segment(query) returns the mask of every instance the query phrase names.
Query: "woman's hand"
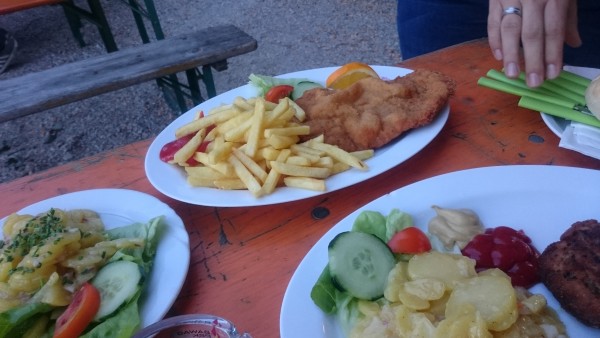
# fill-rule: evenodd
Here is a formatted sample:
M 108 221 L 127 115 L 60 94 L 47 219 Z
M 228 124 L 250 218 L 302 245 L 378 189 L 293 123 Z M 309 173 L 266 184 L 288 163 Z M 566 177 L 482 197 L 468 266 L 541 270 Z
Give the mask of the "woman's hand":
M 577 0 L 490 0 L 489 4 L 488 27 L 489 44 L 496 59 L 503 60 L 505 74 L 509 77 L 514 78 L 518 76 L 520 71 L 520 46 L 523 45 L 523 54 L 527 84 L 531 87 L 536 87 L 542 84 L 545 78 L 552 79 L 558 76 L 562 68 L 564 42 L 573 47 L 581 46 L 581 41 L 577 27 Z M 511 8 L 517 8 L 516 13 L 505 14 L 505 10 Z

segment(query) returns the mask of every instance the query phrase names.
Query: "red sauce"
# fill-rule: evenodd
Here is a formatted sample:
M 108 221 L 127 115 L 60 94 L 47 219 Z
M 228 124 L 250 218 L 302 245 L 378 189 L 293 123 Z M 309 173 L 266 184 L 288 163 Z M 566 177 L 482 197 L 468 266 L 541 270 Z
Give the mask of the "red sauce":
M 479 271 L 491 268 L 499 268 L 511 277 L 511 281 L 514 286 L 530 287 L 539 282 L 538 271 L 538 261 L 539 253 L 537 249 L 532 245 L 531 240 L 522 230 L 518 231 L 509 227 L 502 226 L 488 229 L 483 233 L 476 236 L 463 248 L 462 254 L 475 260 L 476 262 L 476 269 Z
M 184 146 L 194 137 L 195 133 L 191 133 L 181 137 L 165 144 L 160 150 L 159 155 L 160 160 L 167 163 L 174 160 L 174 154 Z M 210 142 L 202 142 L 196 150 L 198 152 L 206 152 L 207 147 Z M 192 157 L 186 161 L 189 165 L 193 166 L 199 163 Z M 214 128 L 214 126 L 207 127 L 207 133 Z M 203 117 L 205 113 L 201 112 L 200 113 L 199 117 Z

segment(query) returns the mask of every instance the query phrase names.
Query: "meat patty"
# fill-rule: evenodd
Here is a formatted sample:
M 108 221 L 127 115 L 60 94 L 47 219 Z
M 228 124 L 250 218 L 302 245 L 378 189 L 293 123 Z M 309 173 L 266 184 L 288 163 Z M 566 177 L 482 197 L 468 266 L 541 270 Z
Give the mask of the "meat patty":
M 319 88 L 308 90 L 295 102 L 305 110 L 307 118 L 303 123 L 310 126 L 311 134 L 303 140 L 323 134 L 325 143 L 334 144 L 347 151 L 353 151 L 378 148 L 388 143 L 408 130 L 429 124 L 438 114 L 454 91 L 454 81 L 439 73 L 426 70 L 416 70 L 408 75 L 389 81 L 376 78 L 365 78 L 342 90 Z
M 574 223 L 561 237 L 559 241 L 548 246 L 541 255 L 539 259 L 539 268 L 541 280 L 552 293 L 564 309 L 580 320 L 584 324 L 595 327 L 600 327 L 600 223 L 596 220 L 587 220 Z

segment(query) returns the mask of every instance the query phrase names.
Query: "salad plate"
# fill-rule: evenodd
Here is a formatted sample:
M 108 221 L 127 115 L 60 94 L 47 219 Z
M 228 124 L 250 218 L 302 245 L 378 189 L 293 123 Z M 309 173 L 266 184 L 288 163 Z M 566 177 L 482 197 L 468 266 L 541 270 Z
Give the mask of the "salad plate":
M 146 175 L 152 185 L 160 192 L 174 199 L 191 204 L 208 206 L 233 207 L 267 205 L 294 201 L 311 197 L 341 189 L 366 180 L 384 172 L 400 164 L 416 154 L 435 138 L 447 121 L 450 107 L 446 105 L 433 122 L 426 126 L 411 130 L 389 144 L 377 150 L 372 158 L 365 161 L 369 167 L 368 171 L 351 170 L 332 176 L 326 180 L 327 190 L 323 192 L 294 188 L 280 187 L 272 194 L 258 198 L 254 197 L 251 193 L 245 190 L 223 190 L 200 187 L 192 187 L 187 183 L 185 171 L 181 168 L 161 161 L 159 155 L 161 148 L 175 138 L 175 131 L 180 127 L 192 121 L 195 113 L 200 110 L 206 112 L 220 105 L 232 103 L 236 97 L 252 98 L 258 95 L 258 90 L 250 85 L 245 85 L 222 94 L 204 102 L 184 114 L 175 120 L 160 133 L 152 142 L 145 157 L 145 169 Z M 284 78 L 305 78 L 324 85 L 327 76 L 339 67 L 328 67 L 285 74 L 277 77 Z M 371 66 L 384 79 L 390 79 L 410 73 L 409 69 L 385 66 Z
M 284 296 L 280 316 L 280 333 L 283 338 L 309 337 L 340 338 L 345 337 L 336 318 L 325 314 L 314 304 L 310 296 L 311 290 L 328 261 L 328 244 L 338 233 L 350 230 L 356 217 L 364 210 L 378 211 L 387 216 L 394 207 L 412 216 L 416 226 L 426 231 L 428 222 L 436 215 L 432 205 L 448 208 L 467 208 L 477 213 L 486 228 L 507 226 L 525 231 L 540 252 L 550 244 L 558 240 L 562 233 L 575 222 L 590 219 L 600 219 L 600 210 L 589 206 L 600 199 L 600 171 L 580 168 L 552 166 L 520 165 L 476 168 L 442 175 L 411 184 L 381 197 L 356 210 L 330 229 L 310 250 L 298 266 L 290 281 Z M 543 294 L 565 325 L 570 337 L 585 337 L 600 336 L 600 330 L 585 326 L 561 308 L 550 292 L 540 283 L 529 289 L 534 293 Z
M 121 189 L 94 189 L 65 194 L 41 201 L 15 212 L 19 214 L 37 214 L 45 212 L 52 208 L 68 210 L 75 209 L 91 209 L 99 214 L 107 230 L 139 222 L 144 223 L 157 216 L 163 216 L 167 226 L 159 241 L 150 279 L 140 300 L 141 327 L 147 326 L 163 318 L 175 300 L 182 286 L 187 274 L 190 254 L 189 247 L 189 238 L 181 218 L 167 205 L 151 195 L 131 190 Z M 6 218 L 2 218 L 0 224 L 4 224 Z

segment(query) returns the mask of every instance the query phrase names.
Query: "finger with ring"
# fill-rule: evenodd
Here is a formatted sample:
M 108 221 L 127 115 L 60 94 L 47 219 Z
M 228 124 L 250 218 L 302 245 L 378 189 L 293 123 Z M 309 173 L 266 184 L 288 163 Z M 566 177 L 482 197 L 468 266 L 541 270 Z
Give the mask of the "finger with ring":
M 518 7 L 517 7 L 512 6 L 508 7 L 503 10 L 502 17 L 503 17 L 510 14 L 515 14 L 521 17 L 522 17 L 522 12 L 520 8 Z

